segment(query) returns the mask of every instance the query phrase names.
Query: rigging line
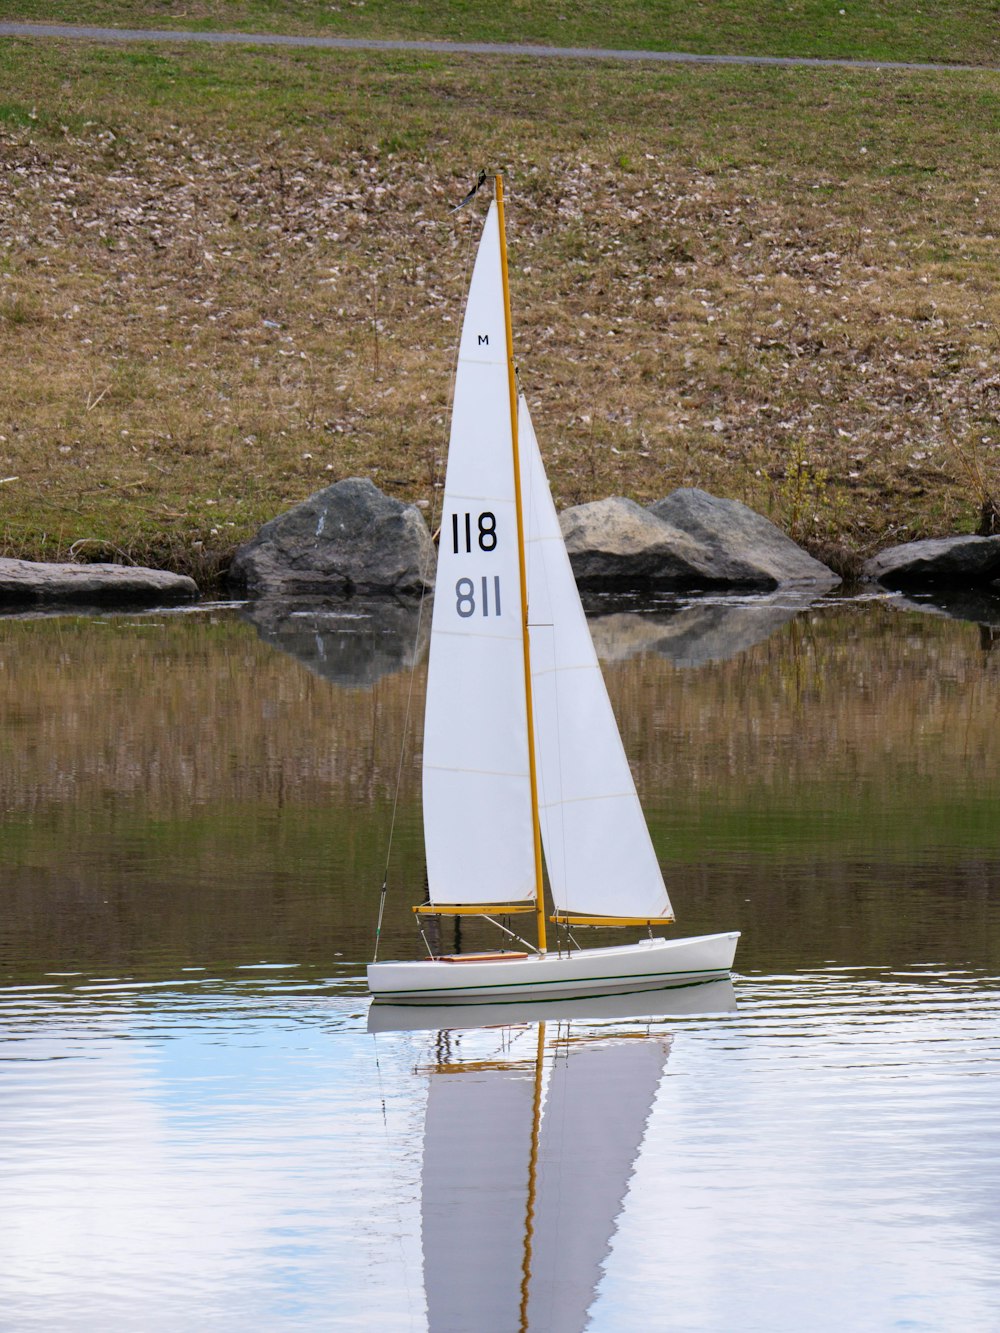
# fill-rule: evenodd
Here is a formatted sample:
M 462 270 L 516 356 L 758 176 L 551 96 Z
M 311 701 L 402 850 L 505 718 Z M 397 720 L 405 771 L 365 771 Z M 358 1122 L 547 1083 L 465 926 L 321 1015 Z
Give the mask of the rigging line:
M 531 517 L 534 512 L 538 448 L 527 398 L 522 386 L 519 367 L 515 366 L 514 372 L 518 398 L 518 412 L 523 402 L 529 429 L 526 438 L 533 446 L 524 450 L 521 470 L 526 482 L 525 491 L 526 526 L 530 535 L 525 543 L 526 563 L 526 577 L 528 592 L 528 622 L 526 628 L 530 642 L 532 630 L 554 629 L 554 624 L 543 622 L 531 623 L 530 590 L 533 578 L 540 578 L 544 582 L 547 603 L 551 610 L 553 602 L 549 588 L 548 572 L 544 557 L 540 551 L 540 541 L 531 539 Z M 545 765 L 538 763 L 539 804 L 546 803 L 545 814 L 539 808 L 540 833 L 542 833 L 543 859 L 551 893 L 553 889 L 552 871 L 544 852 L 544 848 L 549 827 L 549 811 L 547 806 Z M 558 928 L 556 934 L 556 952 L 561 953 L 558 941 Z M 540 827 L 544 819 L 544 833 Z
M 496 918 L 483 913 L 483 919 L 496 927 L 501 931 L 524 946 L 531 952 L 537 954 L 540 952 L 536 946 L 522 937 L 499 921 Z
M 525 543 L 526 525 L 522 492 L 522 455 L 519 444 L 519 406 L 515 379 L 513 335 L 507 248 L 503 177 L 499 171 L 495 176 L 494 196 L 499 244 L 500 274 L 503 304 L 511 450 L 513 467 L 514 505 L 516 525 L 522 657 L 527 738 L 528 780 L 530 794 L 532 842 L 536 909 L 536 927 L 539 951 L 544 954 L 546 950 L 545 896 L 543 860 L 538 802 L 536 744 L 534 722 Z
M 383 915 L 387 893 L 389 870 L 397 815 L 402 773 L 411 718 L 415 671 L 415 667 L 411 667 L 404 714 L 404 719 L 386 850 L 386 855 L 374 946 L 373 961 L 377 961 Z M 427 577 L 429 570 L 425 567 L 421 572 L 421 585 L 414 639 L 413 657 L 415 661 L 420 638 L 427 591 Z M 467 290 L 474 249 L 474 230 L 468 227 L 463 272 L 463 290 Z M 434 534 L 440 527 L 441 512 L 436 513 L 434 507 L 437 496 L 437 463 L 436 457 L 431 474 L 432 491 L 430 531 Z M 447 408 L 447 420 L 451 419 L 458 368 L 456 355 L 449 384 Z M 439 509 L 443 511 L 444 494 L 443 485 Z M 477 192 L 482 182 L 478 182 L 470 197 Z
M 548 790 L 545 794 L 545 828 L 553 844 L 558 840 L 561 849 L 560 882 L 558 887 L 562 894 L 566 894 L 567 843 L 564 796 L 562 778 L 562 733 L 560 707 L 560 667 L 557 654 L 555 627 L 558 612 L 547 563 L 537 550 L 541 542 L 528 543 L 529 558 L 533 559 L 538 578 L 544 583 L 545 593 L 551 616 L 550 624 L 539 623 L 533 628 L 550 630 L 552 643 L 552 688 L 556 762 L 548 767 Z M 536 478 L 538 447 L 532 421 L 531 434 L 536 446 L 531 455 L 531 466 L 528 474 L 531 499 Z M 546 858 L 550 888 L 555 902 L 555 888 L 551 866 Z M 545 766 L 540 764 L 542 788 L 546 786 Z M 544 504 L 547 497 L 543 496 L 540 502 Z M 553 819 L 559 822 L 553 828 Z

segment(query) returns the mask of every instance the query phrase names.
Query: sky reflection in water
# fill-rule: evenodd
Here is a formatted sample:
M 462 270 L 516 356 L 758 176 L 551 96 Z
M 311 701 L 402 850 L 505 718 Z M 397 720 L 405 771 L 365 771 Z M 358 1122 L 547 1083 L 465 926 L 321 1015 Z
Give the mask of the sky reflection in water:
M 3 1065 L 5 1211 L 0 1228 L 0 1294 L 8 1327 L 127 1328 L 194 1326 L 424 1328 L 424 1282 L 441 1284 L 441 1227 L 421 1235 L 421 1192 L 444 1207 L 474 1167 L 493 1185 L 487 1214 L 520 1252 L 531 1140 L 530 1095 L 538 1026 L 368 1035 L 360 997 L 289 979 L 288 983 L 148 987 L 137 994 L 106 987 L 4 995 L 7 1029 Z M 603 1232 L 575 1275 L 572 1247 L 554 1267 L 535 1238 L 536 1282 L 581 1280 L 577 1303 L 599 1330 L 678 1329 L 990 1329 L 1000 1308 L 995 1259 L 1000 1217 L 996 1108 L 1000 1027 L 997 985 L 956 974 L 876 975 L 849 970 L 738 980 L 736 1013 L 547 1023 L 542 1078 L 550 1085 L 566 1056 L 646 1049 L 656 1057 L 636 1088 L 621 1064 L 609 1070 L 630 1126 L 634 1176 L 614 1135 L 586 1138 L 590 1101 L 570 1101 L 579 1124 L 557 1142 L 565 1153 L 557 1186 L 566 1221 L 582 1192 L 577 1177 L 617 1171 L 624 1204 L 589 1222 Z M 434 1138 L 432 1087 L 445 1070 L 453 1083 L 507 1067 L 525 1082 L 519 1107 L 467 1087 L 478 1164 L 459 1140 L 450 1156 Z M 519 1307 L 518 1273 L 508 1254 L 491 1314 L 480 1293 L 481 1328 L 509 1327 L 499 1311 Z M 559 1213 L 540 1186 L 535 1218 Z M 467 1308 L 453 1292 L 437 1310 Z

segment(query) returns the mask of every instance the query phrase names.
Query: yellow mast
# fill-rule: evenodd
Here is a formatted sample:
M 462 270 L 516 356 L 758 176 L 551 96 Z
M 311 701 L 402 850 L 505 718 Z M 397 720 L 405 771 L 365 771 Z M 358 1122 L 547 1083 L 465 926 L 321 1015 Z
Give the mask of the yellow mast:
M 541 953 L 546 953 L 546 933 L 544 889 L 538 803 L 536 761 L 534 739 L 524 528 L 518 430 L 518 406 L 513 344 L 505 228 L 505 219 L 502 176 L 498 172 L 494 178 L 499 227 L 501 268 L 505 326 L 514 476 L 514 485 L 522 622 L 522 636 L 528 743 L 529 773 L 536 888 L 536 915 L 538 946 Z

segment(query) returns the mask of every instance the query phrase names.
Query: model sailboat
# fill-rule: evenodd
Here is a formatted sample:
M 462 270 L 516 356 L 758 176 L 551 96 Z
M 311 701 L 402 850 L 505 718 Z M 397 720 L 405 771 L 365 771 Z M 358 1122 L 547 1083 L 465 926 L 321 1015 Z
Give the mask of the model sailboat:
M 674 919 L 585 619 L 525 401 L 516 396 L 501 182 L 499 177 L 478 250 L 461 335 L 432 621 L 424 733 L 423 792 L 428 901 L 414 910 L 428 915 L 477 914 L 494 920 L 519 912 L 535 913 L 538 947 L 490 954 L 445 956 L 368 965 L 368 986 L 376 999 L 402 1003 L 442 1003 L 603 995 L 708 981 L 729 974 L 739 932 L 684 939 L 653 937 L 651 928 Z M 646 926 L 650 937 L 613 947 L 580 948 L 571 934 L 573 926 Z M 547 949 L 542 847 L 558 926 L 563 928 L 558 949 Z

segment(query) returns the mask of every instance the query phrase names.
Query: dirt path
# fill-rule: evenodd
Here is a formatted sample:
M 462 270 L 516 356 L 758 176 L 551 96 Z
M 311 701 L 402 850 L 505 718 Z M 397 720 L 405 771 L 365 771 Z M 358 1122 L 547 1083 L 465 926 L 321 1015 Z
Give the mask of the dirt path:
M 358 50 L 410 51 L 449 54 L 508 55 L 542 58 L 602 60 L 693 64 L 847 68 L 975 72 L 992 71 L 997 67 L 917 62 L 748 55 L 720 55 L 673 52 L 548 46 L 516 43 L 491 43 L 432 40 L 423 41 L 250 33 L 117 28 L 77 25 L 0 22 L 0 37 L 62 38 L 103 42 L 189 42 Z

